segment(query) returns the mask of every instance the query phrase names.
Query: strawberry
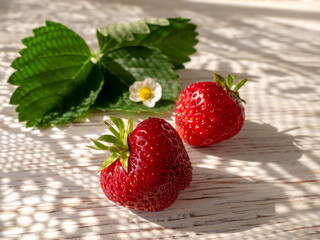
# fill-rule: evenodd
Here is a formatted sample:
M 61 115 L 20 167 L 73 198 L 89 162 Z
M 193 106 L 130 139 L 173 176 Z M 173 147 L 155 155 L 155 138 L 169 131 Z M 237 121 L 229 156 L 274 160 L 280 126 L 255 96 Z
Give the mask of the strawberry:
M 132 131 L 132 119 L 128 118 L 128 127 L 126 131 L 123 122 L 120 118 L 110 117 L 119 130 L 119 132 L 108 123 L 106 122 L 108 129 L 115 135 L 104 135 L 96 140 L 92 140 L 95 146 L 90 148 L 110 151 L 111 153 L 99 170 L 101 187 L 106 196 L 112 201 L 122 206 L 137 210 L 146 211 L 158 211 L 168 207 L 175 202 L 180 191 L 184 189 L 190 184 L 192 176 L 191 162 L 181 139 L 178 133 L 169 123 L 162 119 L 156 118 L 149 118 L 143 121 Z M 102 141 L 113 143 L 111 147 L 100 143 Z
M 248 79 L 241 80 L 232 90 L 233 83 L 236 76 L 232 77 L 228 74 L 228 81 L 218 74 L 214 74 L 214 82 L 201 82 L 190 85 L 183 91 L 179 97 L 176 110 L 175 119 L 176 127 L 178 132 L 185 142 L 191 145 L 198 146 L 207 146 L 230 138 L 237 134 L 241 129 L 243 125 L 245 117 L 245 112 L 242 103 L 244 100 L 240 98 L 238 91 Z

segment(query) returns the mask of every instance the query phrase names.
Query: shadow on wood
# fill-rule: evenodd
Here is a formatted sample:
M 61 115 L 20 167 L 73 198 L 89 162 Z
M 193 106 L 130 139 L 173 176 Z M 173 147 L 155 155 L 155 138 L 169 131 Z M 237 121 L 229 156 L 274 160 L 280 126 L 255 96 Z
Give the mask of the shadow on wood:
M 192 147 L 192 151 L 195 151 L 221 158 L 227 160 L 231 159 L 264 163 L 274 162 L 275 163 L 284 163 L 293 162 L 300 158 L 302 154 L 302 150 L 297 145 L 295 137 L 291 136 L 284 131 L 279 131 L 272 125 L 265 123 L 259 123 L 247 120 L 246 120 L 242 129 L 236 136 L 225 141 L 206 147 L 200 148 L 196 147 Z
M 139 212 L 133 211 L 140 217 L 166 228 L 174 229 L 182 231 L 199 233 L 204 232 L 214 232 L 218 233 L 227 232 L 239 232 L 256 227 L 267 222 L 275 216 L 275 210 L 274 201 L 285 200 L 285 195 L 281 190 L 272 184 L 263 182 L 257 182 L 234 175 L 211 169 L 194 167 L 193 176 L 193 180 L 190 186 L 181 193 L 177 201 L 170 207 L 164 211 L 151 213 Z

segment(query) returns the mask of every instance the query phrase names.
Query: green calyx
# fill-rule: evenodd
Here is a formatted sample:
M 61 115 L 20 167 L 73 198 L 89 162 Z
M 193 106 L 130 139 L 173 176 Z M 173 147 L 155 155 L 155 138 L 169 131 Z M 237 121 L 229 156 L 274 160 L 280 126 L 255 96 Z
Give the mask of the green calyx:
M 91 139 L 95 146 L 87 146 L 96 150 L 100 150 L 107 151 L 111 152 L 98 171 L 99 172 L 104 169 L 111 165 L 111 164 L 119 159 L 122 165 L 126 172 L 128 171 L 128 159 L 130 155 L 130 151 L 127 140 L 129 135 L 133 130 L 133 123 L 132 118 L 128 118 L 128 125 L 126 130 L 125 125 L 121 118 L 111 116 L 110 118 L 114 124 L 115 124 L 119 131 L 118 131 L 112 126 L 108 122 L 104 122 L 107 126 L 108 130 L 114 135 L 104 135 L 100 136 L 97 140 Z M 106 142 L 112 145 L 108 146 L 100 142 Z
M 239 92 L 238 90 L 245 84 L 248 79 L 243 79 L 237 83 L 235 87 L 232 89 L 236 75 L 232 76 L 231 77 L 228 73 L 227 80 L 227 82 L 224 77 L 215 73 L 214 74 L 214 81 L 222 86 L 224 90 L 232 94 L 235 98 L 241 102 L 242 102 L 246 103 L 244 99 L 240 98 Z

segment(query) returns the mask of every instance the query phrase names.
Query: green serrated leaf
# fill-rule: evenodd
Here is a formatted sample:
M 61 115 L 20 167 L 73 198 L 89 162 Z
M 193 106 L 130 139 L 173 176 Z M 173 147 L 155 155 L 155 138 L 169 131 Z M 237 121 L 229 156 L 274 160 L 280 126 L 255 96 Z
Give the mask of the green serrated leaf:
M 107 146 L 93 139 L 91 139 L 91 140 L 98 149 L 99 147 L 99 150 L 110 150 L 110 147 Z
M 238 91 L 247 81 L 249 79 L 244 79 L 242 80 L 235 86 L 234 91 Z
M 152 78 L 162 86 L 162 99 L 169 100 L 176 100 L 178 97 L 179 85 L 175 80 L 179 77 L 174 71 L 166 56 L 162 55 L 157 49 L 137 46 L 135 47 L 127 47 L 115 50 L 103 56 L 100 61 L 101 65 L 112 74 L 118 77 L 121 82 L 125 85 L 124 88 L 128 87 L 136 81 L 142 81 L 148 77 Z
M 228 80 L 227 85 L 229 89 L 231 89 L 233 85 L 234 79 L 228 74 L 227 78 L 228 76 Z
M 122 167 L 126 170 L 124 171 L 128 172 L 128 159 L 130 155 L 130 152 L 126 151 L 126 152 L 121 153 L 120 157 L 120 161 L 122 165 Z
M 197 25 L 191 24 L 189 19 L 175 18 L 168 19 L 162 18 L 160 19 L 154 19 L 135 22 L 117 24 L 100 28 L 97 31 L 97 35 L 100 47 L 102 53 L 106 53 L 112 50 L 127 46 L 141 46 L 154 47 L 160 50 L 163 54 L 167 56 L 170 62 L 177 68 L 183 67 L 183 63 L 190 61 L 189 55 L 190 55 L 196 52 L 194 47 L 198 41 L 196 38 L 197 34 L 195 30 Z
M 161 54 L 157 49 L 142 47 L 125 47 L 111 52 L 103 56 L 99 63 L 105 68 L 105 83 L 93 107 L 95 107 L 107 110 L 114 109 L 124 109 L 134 111 L 161 112 L 169 108 L 164 109 L 162 108 L 164 104 L 170 104 L 178 98 L 179 85 L 175 80 L 178 78 L 177 74 L 173 71 L 172 66 L 168 61 L 166 57 Z M 129 100 L 129 86 L 135 82 L 133 81 L 143 81 L 146 77 L 151 77 L 162 86 L 162 100 L 153 108 L 148 108 L 140 103 L 136 103 Z
M 115 152 L 112 152 L 103 163 L 99 170 L 97 171 L 99 172 L 104 169 L 111 165 L 114 162 L 119 158 L 120 154 Z
M 92 54 L 82 38 L 62 24 L 47 21 L 47 25 L 33 30 L 35 36 L 24 39 L 23 42 L 27 48 L 20 51 L 21 56 L 12 63 L 12 67 L 16 69 L 7 82 L 18 86 L 10 100 L 11 104 L 18 105 L 17 109 L 19 121 L 27 121 L 26 127 L 34 126 L 40 128 L 50 125 L 57 125 L 61 123 L 71 121 L 84 114 L 94 102 L 103 84 L 103 76 L 100 70 L 91 60 Z
M 96 107 L 103 110 L 115 112 L 115 111 L 119 112 L 136 113 L 156 113 L 160 114 L 168 111 L 173 108 L 174 104 L 175 106 L 175 101 L 165 100 L 161 100 L 158 102 L 156 104 L 153 108 L 149 108 L 145 106 L 141 103 L 137 103 L 133 102 L 129 99 L 129 92 L 125 92 L 122 97 L 119 97 L 116 102 L 105 105 L 103 108 L 98 106 Z

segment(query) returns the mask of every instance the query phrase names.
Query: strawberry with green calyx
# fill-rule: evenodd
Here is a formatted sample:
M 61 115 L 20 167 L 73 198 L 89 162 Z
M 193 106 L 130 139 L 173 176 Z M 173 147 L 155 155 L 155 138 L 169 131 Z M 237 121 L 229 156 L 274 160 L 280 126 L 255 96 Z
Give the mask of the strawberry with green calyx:
M 238 91 L 245 83 L 247 79 L 241 80 L 233 89 L 232 87 L 236 76 L 232 76 L 228 75 L 227 81 L 221 76 L 214 73 L 214 82 L 201 82 L 190 85 L 182 92 L 178 100 L 175 117 L 176 126 L 177 130 L 184 141 L 191 145 L 198 146 L 205 146 L 229 139 L 237 134 L 241 129 L 243 125 L 245 117 L 245 111 L 242 102 L 246 103 L 240 96 Z
M 192 177 L 192 173 L 191 162 L 180 137 L 177 132 L 169 123 L 162 119 L 156 118 L 149 118 L 143 121 L 133 130 L 132 121 L 129 117 L 127 131 L 121 118 L 110 117 L 117 127 L 119 131 L 112 127 L 110 124 L 106 123 L 109 130 L 113 135 L 104 135 L 92 142 L 96 145 L 90 148 L 112 152 L 99 169 L 100 173 L 100 183 L 103 191 L 110 200 L 122 206 L 126 206 L 132 209 L 146 211 L 158 211 L 168 207 L 175 202 L 180 191 L 184 189 L 190 184 Z M 100 142 L 106 142 L 114 145 L 108 146 Z
M 128 144 L 127 139 L 129 135 L 133 129 L 133 125 L 132 118 L 128 118 L 128 126 L 126 131 L 125 126 L 123 121 L 119 118 L 110 116 L 111 121 L 112 120 L 119 130 L 119 132 L 114 128 L 107 122 L 104 122 L 107 126 L 109 130 L 113 135 L 102 135 L 96 140 L 91 139 L 96 146 L 89 146 L 89 147 L 97 150 L 101 150 L 110 151 L 111 153 L 104 162 L 98 171 L 99 172 L 109 166 L 119 158 L 123 168 L 127 171 L 128 169 L 128 160 L 130 152 Z M 101 141 L 113 144 L 113 146 L 107 146 L 99 142 Z

